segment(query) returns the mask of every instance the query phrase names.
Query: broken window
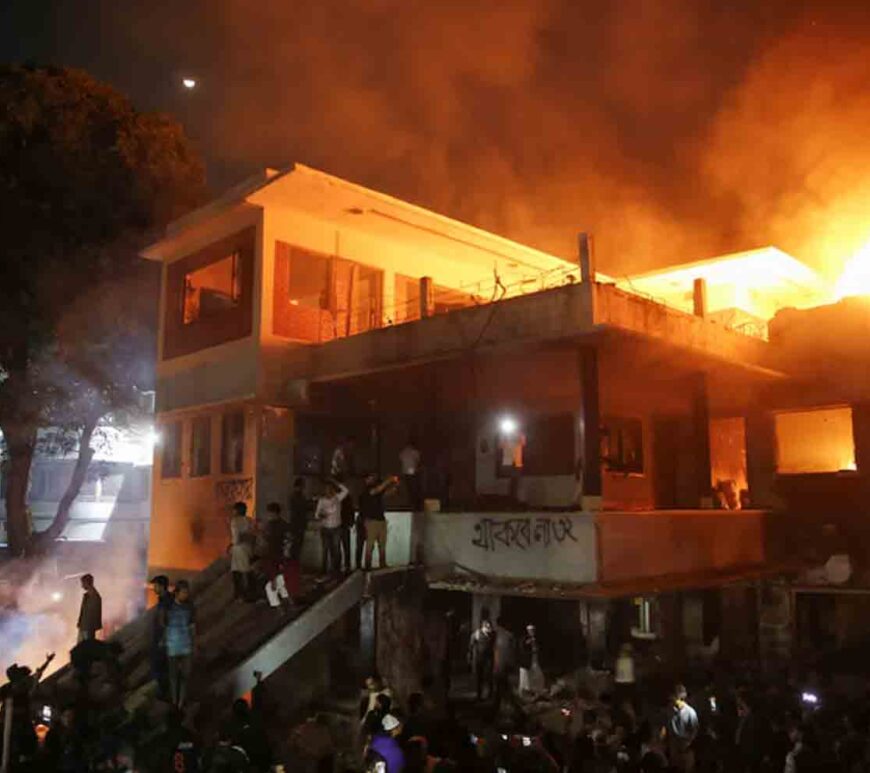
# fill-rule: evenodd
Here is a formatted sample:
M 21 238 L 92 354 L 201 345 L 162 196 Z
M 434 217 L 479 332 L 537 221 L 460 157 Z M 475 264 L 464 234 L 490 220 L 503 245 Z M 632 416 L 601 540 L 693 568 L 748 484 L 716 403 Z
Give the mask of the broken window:
M 394 308 L 386 311 L 388 320 L 396 324 L 420 319 L 420 280 L 396 273 L 394 280 Z
M 288 288 L 289 302 L 292 306 L 325 310 L 329 308 L 329 280 L 330 258 L 316 253 L 294 249 L 289 264 L 289 275 Z
M 224 414 L 222 418 L 221 470 L 225 474 L 232 474 L 241 473 L 244 468 L 244 415 L 242 410 L 230 413 Z
M 784 474 L 827 473 L 856 470 L 851 407 L 846 406 L 784 412 L 775 414 L 775 425 L 777 456 L 777 472 Z
M 236 252 L 221 259 L 186 274 L 184 278 L 183 313 L 183 321 L 186 326 L 199 320 L 218 315 L 237 306 L 241 297 L 241 278 L 239 252 Z
M 202 477 L 210 474 L 211 450 L 211 420 L 209 416 L 194 418 L 191 425 L 190 472 L 191 477 Z
M 526 433 L 527 445 L 526 444 L 525 475 L 573 475 L 575 468 L 575 416 L 569 413 L 538 416 L 529 420 Z
M 164 425 L 161 429 L 161 477 L 164 479 L 177 478 L 181 477 L 182 459 L 182 422 L 172 422 Z
M 643 429 L 642 420 L 635 418 L 611 418 L 606 420 L 601 439 L 602 448 L 601 453 L 603 464 L 607 470 L 616 472 L 641 474 L 644 470 L 643 441 Z

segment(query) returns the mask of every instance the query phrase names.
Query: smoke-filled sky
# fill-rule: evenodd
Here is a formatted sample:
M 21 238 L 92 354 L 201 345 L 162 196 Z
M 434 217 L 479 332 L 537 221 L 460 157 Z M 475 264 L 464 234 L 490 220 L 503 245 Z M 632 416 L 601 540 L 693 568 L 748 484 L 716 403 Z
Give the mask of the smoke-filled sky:
M 0 59 L 78 65 L 129 93 L 138 107 L 169 111 L 183 121 L 206 157 L 211 184 L 218 190 L 259 167 L 300 161 L 568 257 L 573 256 L 576 231 L 593 231 L 601 268 L 614 274 L 773 243 L 833 273 L 870 235 L 870 4 L 850 0 L 230 0 L 7 0 L 0 8 Z M 186 74 L 199 79 L 199 88 L 187 93 L 179 83 Z

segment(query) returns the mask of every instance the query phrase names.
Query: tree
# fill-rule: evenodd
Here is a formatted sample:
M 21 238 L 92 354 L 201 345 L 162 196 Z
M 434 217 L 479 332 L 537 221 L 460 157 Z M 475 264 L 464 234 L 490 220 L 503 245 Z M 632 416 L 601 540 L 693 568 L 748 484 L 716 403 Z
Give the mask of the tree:
M 156 294 L 141 289 L 153 281 L 136 252 L 162 225 L 198 204 L 204 191 L 203 168 L 179 125 L 163 115 L 137 112 L 123 95 L 76 69 L 0 67 L 0 319 L 0 424 L 6 457 L 6 504 L 9 545 L 18 555 L 28 544 L 26 501 L 31 464 L 42 433 L 49 428 L 79 449 L 73 477 L 52 525 L 41 541 L 50 541 L 60 534 L 93 455 L 92 440 L 101 416 L 132 406 L 143 379 L 149 378 L 148 352 L 153 346 Z

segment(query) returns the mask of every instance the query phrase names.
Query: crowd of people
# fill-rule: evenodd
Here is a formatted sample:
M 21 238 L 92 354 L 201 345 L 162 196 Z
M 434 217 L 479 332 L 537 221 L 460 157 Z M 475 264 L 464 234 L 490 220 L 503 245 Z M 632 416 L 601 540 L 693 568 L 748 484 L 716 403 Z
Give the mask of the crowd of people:
M 158 713 L 124 709 L 117 649 L 94 636 L 101 624 L 94 577 L 83 577 L 79 641 L 71 655 L 80 690 L 68 701 L 54 704 L 37 691 L 52 656 L 35 671 L 14 663 L 1 690 L 3 771 L 82 773 L 96 770 L 251 773 L 285 769 L 337 773 L 429 773 L 454 770 L 487 773 L 628 773 L 656 771 L 735 773 L 870 772 L 870 683 L 855 675 L 845 679 L 795 671 L 774 673 L 719 662 L 708 670 L 689 669 L 686 685 L 666 685 L 665 674 L 643 667 L 631 645 L 622 645 L 609 674 L 580 669 L 573 677 L 546 680 L 537 628 L 529 624 L 514 632 L 501 617 L 493 623 L 486 614 L 470 637 L 467 659 L 474 677 L 467 684 L 424 682 L 423 690 L 400 698 L 376 675 L 366 680 L 353 733 L 317 711 L 293 728 L 277 729 L 263 709 L 265 686 L 259 683 L 249 701 L 240 699 L 227 706 L 223 717 L 205 738 L 186 724 L 183 710 L 196 629 L 188 586 L 181 580 L 173 589 L 162 575 L 152 579 L 157 601 L 151 629 L 151 666 L 163 700 Z

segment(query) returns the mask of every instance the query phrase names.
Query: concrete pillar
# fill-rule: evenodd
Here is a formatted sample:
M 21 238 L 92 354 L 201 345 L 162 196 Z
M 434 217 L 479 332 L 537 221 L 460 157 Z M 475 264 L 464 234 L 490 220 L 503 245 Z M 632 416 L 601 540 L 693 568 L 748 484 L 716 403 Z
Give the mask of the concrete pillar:
M 609 604 L 605 601 L 595 600 L 580 600 L 579 605 L 581 628 L 585 639 L 589 663 L 595 665 L 602 665 L 607 659 L 607 637 Z
M 683 622 L 682 597 L 679 592 L 660 594 L 657 598 L 659 612 L 660 634 L 662 645 L 662 653 L 666 663 L 675 677 L 679 678 L 684 665 L 685 655 L 685 640 Z
M 748 660 L 756 657 L 759 651 L 758 643 L 759 626 L 758 603 L 758 594 L 753 586 L 745 585 L 725 586 L 720 589 L 721 607 L 720 653 L 728 660 Z
M 431 277 L 421 277 L 419 288 L 420 314 L 421 319 L 431 317 L 434 310 L 433 297 L 433 282 Z
M 795 645 L 794 637 L 795 623 L 795 595 L 785 581 L 767 581 L 760 584 L 758 590 L 758 642 L 760 659 L 765 666 L 774 666 L 790 659 Z
M 376 634 L 377 598 L 366 598 L 360 603 L 359 614 L 359 623 L 360 659 L 362 667 L 368 672 L 374 671 L 376 667 Z
M 580 382 L 579 450 L 582 463 L 583 510 L 600 510 L 603 490 L 600 452 L 601 444 L 601 423 L 599 389 L 599 378 L 597 349 L 593 346 L 585 346 L 580 348 L 578 356 L 579 360 Z
M 853 405 L 853 435 L 855 446 L 855 458 L 857 470 L 860 477 L 860 484 L 863 494 L 861 498 L 865 516 L 870 510 L 870 403 L 865 402 Z
M 286 515 L 292 485 L 293 413 L 289 409 L 281 407 L 263 406 L 259 414 L 257 428 L 256 479 L 256 499 L 257 517 L 262 518 L 265 513 L 265 507 L 270 502 L 279 502 Z
M 387 269 L 383 271 L 381 289 L 381 325 L 395 324 L 397 320 L 397 314 L 395 294 L 395 272 L 391 270 Z
M 696 486 L 698 506 L 702 508 L 712 508 L 712 483 L 710 439 L 710 423 L 707 376 L 703 372 L 693 376 L 692 391 L 693 425 L 693 440 L 696 477 Z
M 411 583 L 400 590 L 379 594 L 376 610 L 376 650 L 377 670 L 394 692 L 400 705 L 406 703 L 410 694 L 421 690 L 424 677 L 428 669 L 426 631 L 426 617 L 424 610 L 425 584 L 417 585 Z
M 762 411 L 753 411 L 745 416 L 746 428 L 747 474 L 751 506 L 757 508 L 775 508 L 780 499 L 775 492 L 776 462 L 776 449 L 775 426 L 773 415 Z
M 596 277 L 594 249 L 593 240 L 590 234 L 583 232 L 578 235 L 578 256 L 581 272 L 581 282 L 594 282 Z
M 707 310 L 707 289 L 706 280 L 702 278 L 698 278 L 694 280 L 693 289 L 693 307 L 694 315 L 702 318 L 706 316 Z

